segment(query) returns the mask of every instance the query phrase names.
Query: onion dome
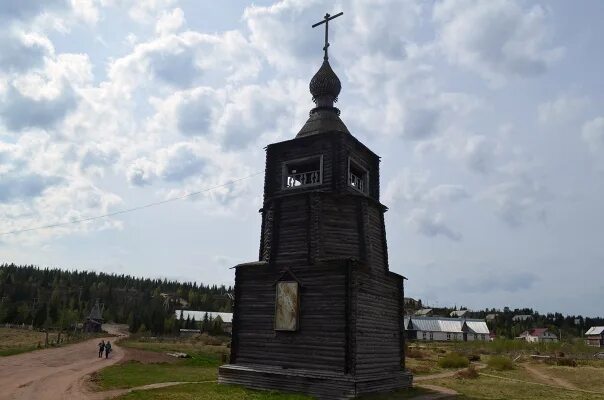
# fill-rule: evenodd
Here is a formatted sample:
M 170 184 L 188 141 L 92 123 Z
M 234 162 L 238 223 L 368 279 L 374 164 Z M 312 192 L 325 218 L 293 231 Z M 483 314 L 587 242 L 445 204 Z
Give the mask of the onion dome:
M 341 90 L 341 82 L 329 64 L 328 60 L 324 60 L 321 66 L 310 81 L 309 87 L 314 103 L 319 107 L 333 107 L 334 103 L 337 102 L 338 96 Z
M 309 87 L 316 107 L 311 110 L 309 118 L 302 128 L 298 133 L 296 138 L 328 132 L 336 132 L 349 133 L 348 129 L 339 117 L 340 111 L 334 107 L 334 103 L 338 101 L 338 96 L 341 90 L 341 82 L 331 67 L 328 61 L 324 59 L 323 63 L 311 80 Z

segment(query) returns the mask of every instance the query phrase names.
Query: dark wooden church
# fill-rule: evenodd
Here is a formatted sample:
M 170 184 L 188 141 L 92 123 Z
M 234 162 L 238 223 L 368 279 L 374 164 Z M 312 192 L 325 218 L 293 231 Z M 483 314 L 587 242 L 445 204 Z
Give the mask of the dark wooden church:
M 340 111 L 333 106 L 341 89 L 340 81 L 328 62 L 327 32 L 324 62 L 310 82 L 310 90 L 316 105 L 305 124 L 294 139 L 272 144 L 267 147 L 259 261 L 237 265 L 235 269 L 235 297 L 230 364 L 219 367 L 219 383 L 238 384 L 252 388 L 304 392 L 322 399 L 349 399 L 365 393 L 388 391 L 411 386 L 412 375 L 404 369 L 403 277 L 389 271 L 384 220 L 385 206 L 380 203 L 379 157 L 352 135 L 339 117 Z

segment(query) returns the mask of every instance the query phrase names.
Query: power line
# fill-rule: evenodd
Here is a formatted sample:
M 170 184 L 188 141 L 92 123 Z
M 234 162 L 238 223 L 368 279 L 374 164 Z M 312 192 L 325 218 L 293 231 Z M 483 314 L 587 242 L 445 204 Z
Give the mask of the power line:
M 101 215 L 79 219 L 70 221 L 18 230 L 9 231 L 0 233 L 0 236 L 21 233 L 38 230 L 58 227 L 100 219 L 136 211 L 164 204 L 175 201 L 181 200 L 199 195 L 219 188 L 228 186 L 241 181 L 260 175 L 263 172 L 256 172 L 256 173 L 205 189 L 200 191 L 188 193 L 184 195 L 160 201 L 149 203 L 131 208 L 117 211 Z

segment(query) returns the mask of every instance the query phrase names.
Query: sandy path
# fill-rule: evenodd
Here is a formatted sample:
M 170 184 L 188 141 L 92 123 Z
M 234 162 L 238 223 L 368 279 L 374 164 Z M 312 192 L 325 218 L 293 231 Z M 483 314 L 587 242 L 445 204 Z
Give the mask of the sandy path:
M 88 375 L 107 366 L 119 362 L 124 355 L 123 350 L 113 342 L 115 337 L 104 338 L 111 341 L 113 350 L 108 359 L 97 357 L 98 352 L 97 343 L 102 339 L 98 338 L 63 347 L 41 350 L 0 358 L 0 400 L 32 400 L 58 400 L 62 399 L 79 400 L 90 400 L 98 397 L 90 395 L 86 387 Z
M 413 378 L 413 382 L 421 382 L 431 380 L 441 379 L 445 378 L 454 377 L 457 373 L 466 369 L 465 367 L 461 369 L 457 369 L 434 374 L 414 376 Z M 470 364 L 478 370 L 484 369 L 488 366 L 484 364 Z
M 569 389 L 577 389 L 577 387 L 566 381 L 562 379 L 548 375 L 543 371 L 528 364 L 523 364 L 523 366 L 528 372 L 541 381 L 545 383 L 554 384 L 554 385 Z

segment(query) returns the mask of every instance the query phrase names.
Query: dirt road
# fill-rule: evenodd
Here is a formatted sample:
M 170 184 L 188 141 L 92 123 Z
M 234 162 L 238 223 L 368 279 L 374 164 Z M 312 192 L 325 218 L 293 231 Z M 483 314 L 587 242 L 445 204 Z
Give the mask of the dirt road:
M 80 400 L 96 399 L 86 389 L 86 376 L 106 366 L 116 363 L 121 360 L 124 355 L 123 350 L 114 344 L 115 337 L 109 337 L 104 339 L 111 341 L 113 350 L 108 359 L 98 357 L 97 343 L 101 340 L 99 338 L 59 348 L 47 349 L 0 358 L 0 400 L 29 400 L 33 399 L 42 400 L 57 400 L 61 399 Z

